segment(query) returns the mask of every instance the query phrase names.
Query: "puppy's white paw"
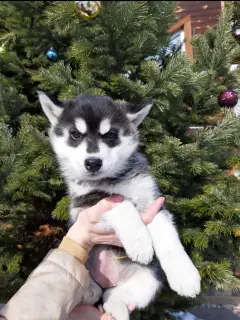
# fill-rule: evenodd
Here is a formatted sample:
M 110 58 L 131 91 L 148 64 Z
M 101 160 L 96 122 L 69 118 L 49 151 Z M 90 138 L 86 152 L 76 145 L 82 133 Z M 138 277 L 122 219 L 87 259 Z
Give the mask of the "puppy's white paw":
M 124 302 L 126 298 L 128 298 L 129 293 L 127 292 L 121 291 L 120 287 L 116 287 L 114 288 L 108 289 L 104 292 L 103 297 L 103 303 L 104 301 L 103 307 L 105 311 L 106 312 L 111 315 L 111 317 L 115 320 L 129 320 L 129 314 L 127 306 L 125 302 Z
M 100 298 L 102 294 L 102 290 L 95 281 L 94 281 L 91 277 L 90 282 L 88 289 L 84 294 L 83 299 L 82 297 L 82 302 L 83 304 L 94 305 Z
M 148 230 L 144 224 L 137 210 L 131 202 L 124 200 L 121 204 L 114 208 L 109 216 L 110 220 L 110 225 L 112 225 L 122 243 L 125 250 L 129 258 L 133 261 L 138 262 L 142 264 L 148 264 L 152 260 L 154 252 L 153 247 L 152 240 Z
M 125 236 L 123 242 L 122 242 L 128 256 L 132 261 L 135 261 L 145 265 L 149 264 L 152 260 L 153 258 L 154 250 L 152 245 L 152 241 L 148 232 L 146 228 L 144 226 L 143 228 L 139 228 L 138 233 L 137 230 L 131 231 L 129 229 L 129 234 Z
M 130 320 L 127 306 L 122 302 L 118 301 L 109 300 L 103 304 L 103 307 L 106 313 L 110 314 L 113 319 L 116 320 Z
M 189 258 L 186 253 L 178 259 L 176 259 L 170 255 L 168 258 L 168 267 L 165 272 L 170 286 L 172 290 L 176 291 L 179 295 L 189 297 L 195 298 L 199 294 L 201 290 L 201 278 L 199 273 L 197 269 Z

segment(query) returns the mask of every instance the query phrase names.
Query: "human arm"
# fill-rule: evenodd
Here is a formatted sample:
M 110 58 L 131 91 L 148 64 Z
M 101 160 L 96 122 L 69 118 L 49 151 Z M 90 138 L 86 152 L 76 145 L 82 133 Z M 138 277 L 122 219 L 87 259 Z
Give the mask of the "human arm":
M 120 203 L 124 198 L 113 198 L 101 200 L 97 205 L 82 212 L 77 221 L 70 229 L 67 234 L 68 244 L 62 242 L 59 248 L 49 252 L 41 264 L 32 272 L 27 281 L 0 312 L 2 319 L 15 320 L 32 320 L 67 319 L 72 310 L 79 304 L 84 293 L 87 290 L 90 280 L 88 272 L 84 266 L 88 253 L 95 244 L 99 243 L 118 245 L 122 245 L 114 234 L 109 234 L 103 230 L 101 226 L 98 222 L 102 214 L 112 209 Z M 143 216 L 144 222 L 150 222 L 161 206 L 162 201 L 158 200 L 149 212 L 146 212 Z M 100 315 L 94 319 L 101 319 Z

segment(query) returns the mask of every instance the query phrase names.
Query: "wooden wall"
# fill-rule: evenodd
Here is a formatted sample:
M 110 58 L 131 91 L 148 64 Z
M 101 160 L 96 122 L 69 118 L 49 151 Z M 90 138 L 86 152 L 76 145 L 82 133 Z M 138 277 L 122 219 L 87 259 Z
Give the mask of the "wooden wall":
M 206 29 L 206 28 L 214 26 L 217 22 L 220 11 L 223 5 L 223 1 L 177 1 L 177 7 L 176 14 L 180 19 L 189 15 L 191 16 L 192 36 L 199 33 L 203 33 Z

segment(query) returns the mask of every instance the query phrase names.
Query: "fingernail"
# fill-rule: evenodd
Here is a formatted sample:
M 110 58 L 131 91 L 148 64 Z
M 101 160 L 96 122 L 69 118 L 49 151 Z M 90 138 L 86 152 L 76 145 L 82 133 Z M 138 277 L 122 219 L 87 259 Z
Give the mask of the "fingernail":
M 103 315 L 104 316 L 100 318 L 103 320 L 112 320 L 113 319 L 110 314 L 106 313 Z
M 125 198 L 121 195 L 114 195 L 110 197 L 109 200 L 113 202 L 122 202 L 124 199 Z
M 128 309 L 129 313 L 132 313 L 135 309 L 136 305 L 134 304 L 130 304 L 129 306 L 128 304 Z

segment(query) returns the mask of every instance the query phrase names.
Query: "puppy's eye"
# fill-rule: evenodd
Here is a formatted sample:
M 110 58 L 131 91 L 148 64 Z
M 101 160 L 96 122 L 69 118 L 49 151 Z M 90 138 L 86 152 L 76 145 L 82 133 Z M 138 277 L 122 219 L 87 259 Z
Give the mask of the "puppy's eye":
M 77 139 L 81 138 L 82 137 L 82 133 L 77 130 L 73 130 L 75 131 L 71 131 L 70 134 L 72 138 L 76 140 Z
M 117 139 L 118 137 L 118 133 L 115 131 L 110 131 L 105 134 L 103 136 L 104 139 L 113 140 Z

